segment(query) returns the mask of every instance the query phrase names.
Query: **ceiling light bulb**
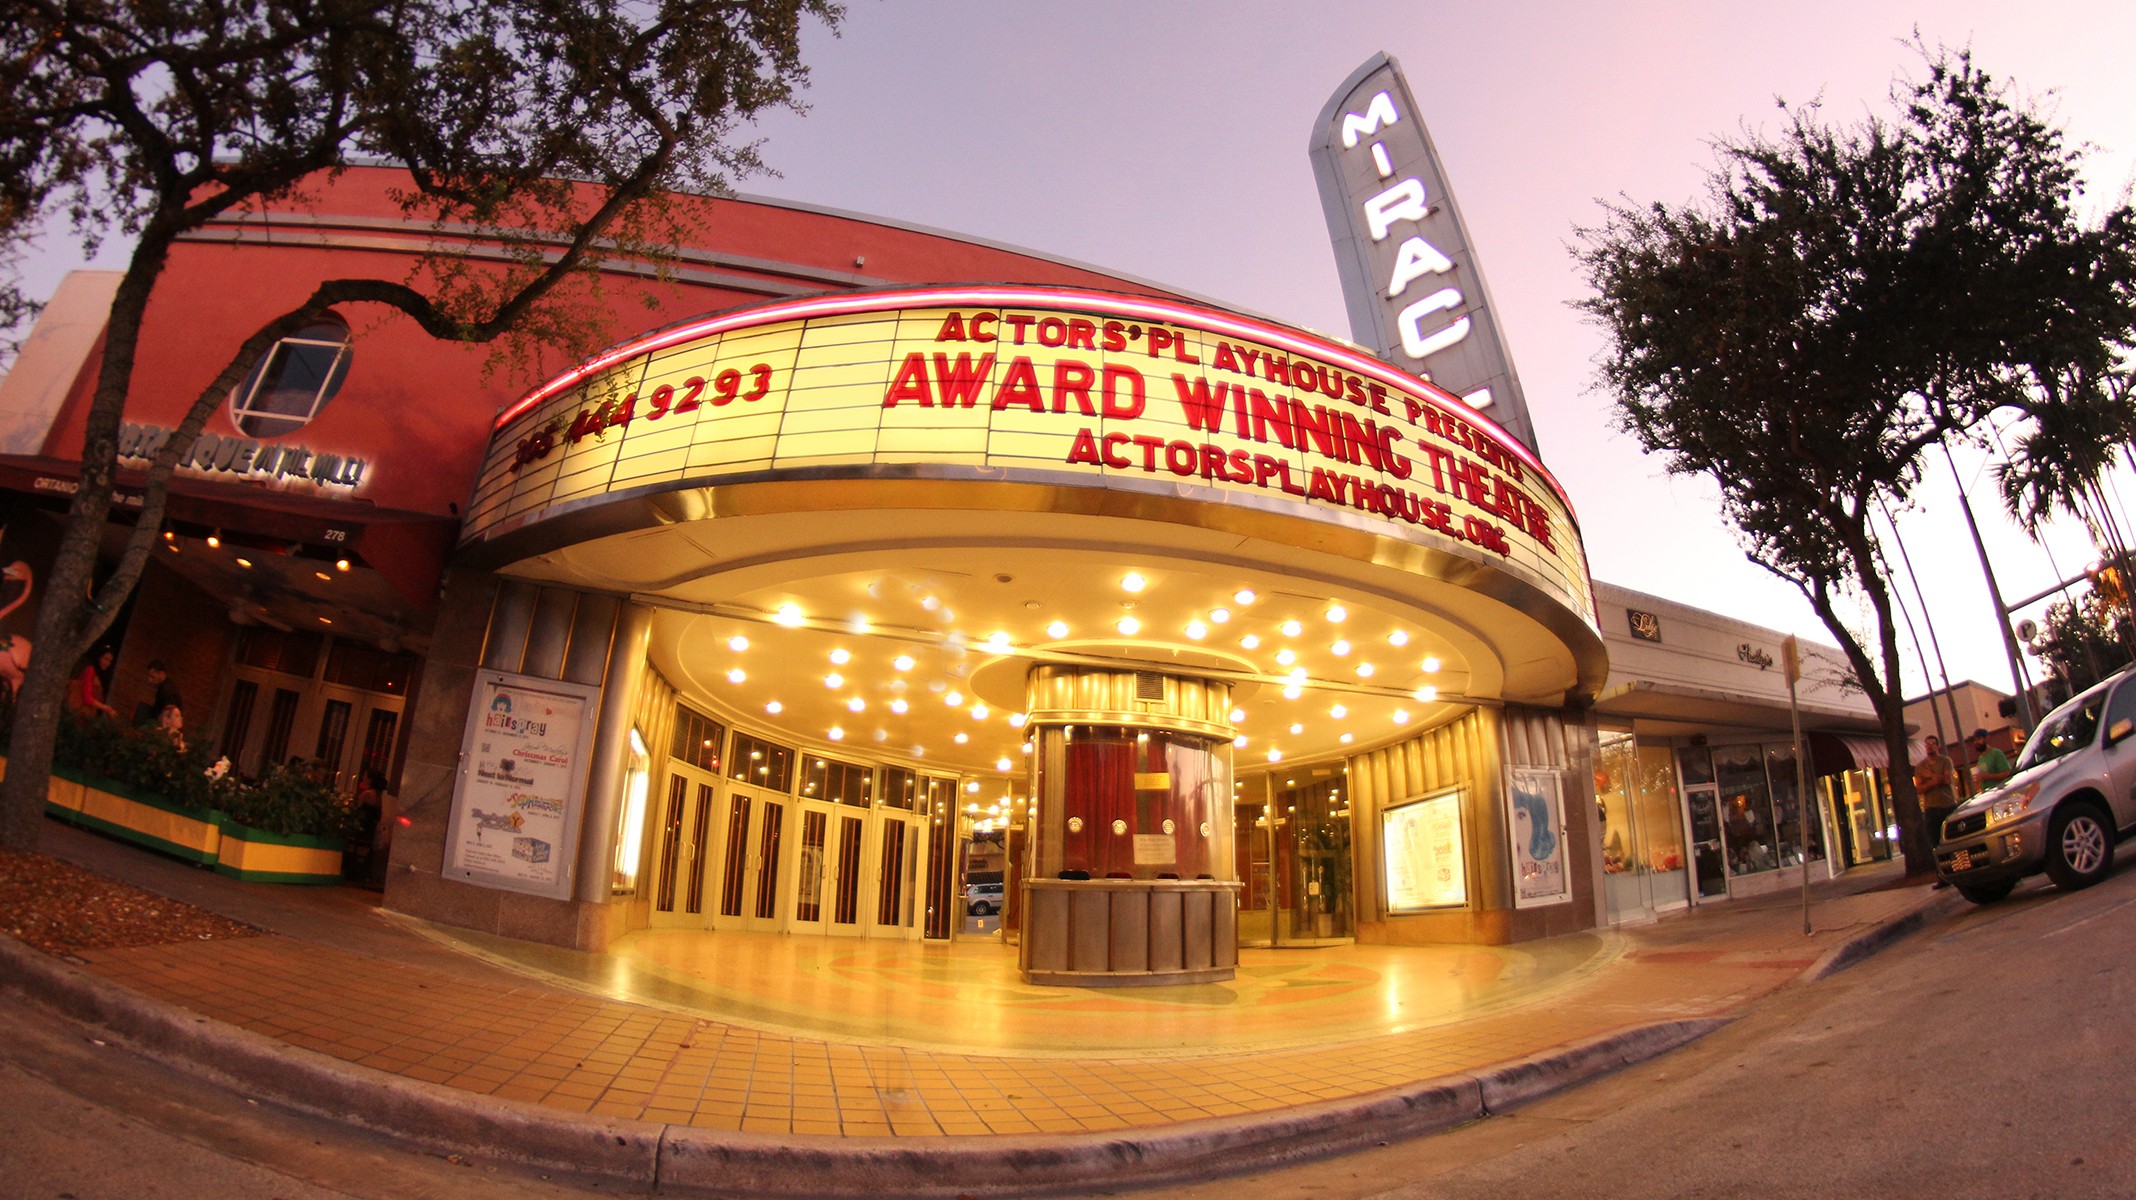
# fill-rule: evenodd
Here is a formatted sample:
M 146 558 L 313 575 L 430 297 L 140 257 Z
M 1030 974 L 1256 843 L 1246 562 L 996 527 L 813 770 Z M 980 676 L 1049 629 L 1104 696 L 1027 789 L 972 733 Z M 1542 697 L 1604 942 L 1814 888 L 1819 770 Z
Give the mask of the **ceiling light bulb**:
M 866 705 L 864 699 L 856 696 L 849 699 L 847 703 L 848 710 L 857 713 L 864 711 Z
M 1004 757 L 997 760 L 996 767 L 998 771 L 1007 772 L 1013 767 L 1013 760 Z
M 1302 632 L 1302 623 L 1294 619 L 1283 622 L 1279 628 L 1285 637 L 1298 637 Z
M 1238 748 L 1245 748 L 1248 744 L 1248 738 L 1244 735 L 1240 735 L 1234 738 L 1234 746 Z
M 242 557 L 237 557 L 235 560 L 238 565 L 243 568 L 251 568 L 253 564 L 249 559 Z
M 1234 594 L 1234 601 L 1241 607 L 1251 605 L 1255 601 L 1256 595 L 1251 589 L 1241 589 Z
M 1302 694 L 1302 688 L 1296 685 L 1285 686 L 1282 693 L 1285 698 L 1293 700 L 1298 699 Z
M 1354 735 L 1345 731 L 1339 739 L 1342 744 L 1350 744 L 1354 739 Z
M 1228 623 L 1231 615 L 1228 609 L 1216 608 L 1209 613 L 1209 621 L 1218 624 Z
M 1270 749 L 1267 753 L 1267 760 L 1271 762 L 1277 762 L 1282 760 L 1282 752 L 1278 749 Z
M 728 644 L 729 649 L 735 652 L 742 652 L 748 650 L 749 642 L 747 638 L 739 634 L 729 639 Z
M 1295 684 L 1303 684 L 1308 678 L 1308 674 L 1305 668 L 1301 667 L 1296 667 L 1289 672 L 1287 677 L 1289 681 Z
M 1410 715 L 1408 711 L 1403 709 L 1397 709 L 1392 715 L 1392 719 L 1395 724 L 1405 724 L 1410 720 Z
M 1241 645 L 1246 649 L 1251 650 L 1256 648 L 1260 645 L 1260 640 L 1257 635 L 1249 634 L 1241 638 Z
M 951 707 L 961 707 L 963 702 L 962 692 L 950 691 L 944 697 L 945 704 Z
M 891 700 L 889 707 L 893 713 L 902 714 L 906 713 L 909 707 L 908 702 L 901 698 Z
M 1345 608 L 1340 605 L 1332 605 L 1326 611 L 1326 619 L 1333 623 L 1341 623 L 1346 619 L 1347 613 Z
M 829 659 L 833 664 L 842 665 L 848 663 L 851 658 L 850 652 L 842 648 L 837 648 L 830 652 Z
M 1330 647 L 1332 653 L 1338 656 L 1344 656 L 1348 654 L 1352 648 L 1350 642 L 1346 640 L 1337 640 Z
M 969 735 L 964 732 L 960 732 L 954 735 L 954 742 L 959 745 L 966 744 L 969 740 Z
M 1348 713 L 1347 706 L 1338 704 L 1331 707 L 1330 712 L 1330 716 L 1335 719 L 1344 719 Z
M 1134 617 L 1124 617 L 1118 623 L 1117 628 L 1121 635 L 1132 636 L 1140 630 L 1140 622 Z
M 1436 701 L 1438 694 L 1438 688 L 1431 686 L 1425 686 L 1417 689 L 1413 694 L 1416 699 L 1427 702 Z
M 1408 640 L 1408 635 L 1404 630 L 1397 629 L 1389 633 L 1388 640 L 1391 644 L 1398 647 L 1406 644 Z
M 975 719 L 982 720 L 986 719 L 989 714 L 989 710 L 985 704 L 974 704 L 970 710 L 971 716 Z
M 773 700 L 765 703 L 765 711 L 770 714 L 776 715 L 783 711 L 783 706 L 781 702 Z
M 774 622 L 785 627 L 797 627 L 805 623 L 805 616 L 797 604 L 788 603 L 781 606 L 775 613 L 773 617 Z
M 739 668 L 729 669 L 726 675 L 728 682 L 735 684 L 739 684 L 745 682 L 746 678 L 745 672 Z
M 1066 623 L 1059 621 L 1055 621 L 1046 626 L 1046 631 L 1050 637 L 1056 639 L 1065 638 L 1070 630 Z
M 1356 674 L 1362 677 L 1371 677 L 1374 673 L 1375 668 L 1372 663 L 1366 662 L 1364 663 L 1359 663 L 1356 668 Z
M 1010 648 L 1011 644 L 1010 635 L 1003 631 L 996 631 L 990 635 L 987 641 L 988 646 L 995 651 L 1004 651 Z
M 1126 591 L 1132 593 L 1138 593 L 1143 590 L 1146 585 L 1146 579 L 1138 573 L 1130 572 L 1121 579 L 1120 586 Z
M 335 566 L 338 571 L 346 572 L 351 570 L 352 565 L 349 559 L 344 558 L 337 560 Z
M 221 545 L 221 540 L 218 534 L 210 534 L 205 540 L 205 544 L 210 548 L 219 548 Z
M 895 669 L 899 671 L 906 671 L 911 669 L 915 665 L 913 659 L 907 655 L 900 655 L 894 659 L 892 664 Z
M 1245 710 L 1234 708 L 1228 714 L 1229 720 L 1234 724 L 1242 722 L 1246 716 Z
M 836 689 L 842 686 L 844 682 L 842 675 L 835 673 L 831 673 L 825 677 L 824 681 L 827 687 L 832 689 Z
M 1436 673 L 1442 668 L 1442 661 L 1436 656 L 1429 656 L 1422 660 L 1421 667 L 1426 674 Z
M 1185 627 L 1186 636 L 1194 640 L 1200 640 L 1208 634 L 1208 628 L 1203 622 L 1196 620 L 1188 623 Z
M 842 740 L 845 735 L 844 731 L 841 727 L 834 726 L 829 729 L 827 737 L 834 741 Z
M 1276 655 L 1276 660 L 1279 665 L 1288 666 L 1296 662 L 1296 653 L 1290 649 L 1285 648 Z
M 1303 734 L 1305 728 L 1302 723 L 1294 723 L 1289 727 L 1289 731 L 1294 735 L 1299 735 Z
M 1008 724 L 1013 728 L 1023 728 L 1027 721 L 1027 715 L 1023 713 L 1014 713 L 1008 719 Z

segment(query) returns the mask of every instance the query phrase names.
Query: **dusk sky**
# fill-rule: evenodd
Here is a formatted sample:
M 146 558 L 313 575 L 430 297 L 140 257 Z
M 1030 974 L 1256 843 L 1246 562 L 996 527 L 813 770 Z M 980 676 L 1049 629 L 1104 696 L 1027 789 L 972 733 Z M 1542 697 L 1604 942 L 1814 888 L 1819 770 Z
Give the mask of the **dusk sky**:
M 1793 589 L 1744 559 L 1706 481 L 1673 480 L 1610 425 L 1610 402 L 1594 389 L 1600 335 L 1571 306 L 1586 293 L 1568 251 L 1575 227 L 1599 220 L 1598 197 L 1679 203 L 1700 194 L 1713 139 L 1750 127 L 1777 129 L 1776 99 L 1820 102 L 1835 121 L 1881 112 L 1894 74 L 1919 65 L 1907 38 L 1971 47 L 1979 64 L 2040 104 L 2074 141 L 2090 145 L 2088 201 L 2107 203 L 2124 192 L 2136 161 L 2136 80 L 2124 60 L 2136 37 L 2136 7 L 2103 4 L 1899 3 L 1877 0 L 1788 4 L 1376 3 L 861 3 L 852 4 L 841 38 L 812 40 L 810 114 L 766 123 L 766 157 L 784 176 L 745 182 L 741 190 L 966 232 L 1114 269 L 1327 333 L 1350 334 L 1307 152 L 1317 112 L 1351 71 L 1382 49 L 1401 62 L 1448 172 L 1535 420 L 1543 457 L 1572 494 L 1595 577 L 1826 641 L 1831 638 Z M 1992 610 L 1947 469 L 1939 468 L 1900 528 L 1922 580 L 1951 677 L 2009 686 Z M 2080 526 L 2055 531 L 2052 560 L 2002 521 L 1980 454 L 1958 454 L 2007 599 L 2032 595 L 2095 557 Z M 1910 693 L 1923 688 L 1907 642 Z M 2136 505 L 2136 488 L 2124 472 L 2119 494 Z
M 2136 163 L 2136 78 L 2124 61 L 2136 38 L 2136 6 L 2102 4 L 1814 0 L 1788 5 L 1648 3 L 1181 3 L 1157 1 L 855 3 L 839 38 L 811 37 L 809 115 L 766 121 L 764 156 L 782 175 L 741 181 L 739 190 L 950 230 L 1075 259 L 1329 334 L 1350 335 L 1307 152 L 1316 116 L 1337 85 L 1382 49 L 1402 63 L 1456 193 L 1536 424 L 1542 456 L 1572 495 L 1595 577 L 1824 641 L 1831 639 L 1794 590 L 1744 559 L 1706 481 L 1671 480 L 1611 426 L 1609 401 L 1594 389 L 1600 336 L 1571 306 L 1586 294 L 1568 250 L 1575 227 L 1600 220 L 1597 197 L 1678 203 L 1699 195 L 1714 137 L 1778 125 L 1775 99 L 1820 102 L 1835 121 L 1883 111 L 1892 77 L 1920 63 L 1904 43 L 1917 25 L 1926 41 L 1971 46 L 1979 63 L 2037 101 L 2074 141 L 2091 145 L 2088 200 L 2105 203 L 2123 194 Z M 1947 471 L 1936 470 L 1917 510 L 1899 516 L 1953 678 L 2009 685 L 1989 603 Z M 2095 557 L 2079 526 L 2055 531 L 2052 560 L 2003 523 L 1978 453 L 1959 455 L 2007 597 L 2032 595 Z M 79 260 L 57 239 L 34 267 L 32 288 Z M 2136 483 L 2123 472 L 2118 493 L 2136 505 Z M 1922 690 L 1919 668 L 1909 660 L 1909 693 Z

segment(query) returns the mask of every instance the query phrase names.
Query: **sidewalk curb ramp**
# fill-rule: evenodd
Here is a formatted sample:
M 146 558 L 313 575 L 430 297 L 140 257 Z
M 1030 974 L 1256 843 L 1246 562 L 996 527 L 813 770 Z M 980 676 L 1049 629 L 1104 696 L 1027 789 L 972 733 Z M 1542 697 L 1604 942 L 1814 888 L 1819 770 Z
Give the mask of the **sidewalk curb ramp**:
M 1474 1073 L 1444 1076 L 1374 1093 L 1254 1115 L 1218 1118 L 1138 1130 L 1076 1135 L 840 1138 L 727 1131 L 573 1114 L 392 1075 L 215 1021 L 140 994 L 0 935 L 0 985 L 70 1020 L 107 1029 L 136 1050 L 238 1091 L 303 1113 L 356 1126 L 430 1151 L 501 1160 L 578 1177 L 630 1183 L 648 1190 L 783 1197 L 1037 1195 L 1099 1185 L 1146 1186 L 1261 1170 L 1449 1129 L 1672 1050 L 1728 1023 L 1728 1017 L 1681 1020 L 1642 1026 L 1551 1050 Z
M 1964 907 L 1966 902 L 1953 890 L 1942 894 L 1930 893 L 1912 909 L 1873 926 L 1826 951 L 1802 976 L 1804 982 L 1817 982 L 1836 974 L 1883 950 L 1895 942 Z

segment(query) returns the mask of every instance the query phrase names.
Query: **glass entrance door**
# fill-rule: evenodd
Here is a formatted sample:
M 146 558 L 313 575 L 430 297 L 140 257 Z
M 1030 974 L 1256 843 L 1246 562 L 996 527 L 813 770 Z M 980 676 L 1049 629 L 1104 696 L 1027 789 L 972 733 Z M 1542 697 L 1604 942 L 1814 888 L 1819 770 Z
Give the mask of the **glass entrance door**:
M 794 898 L 790 926 L 796 932 L 855 934 L 861 933 L 861 874 L 866 820 L 849 808 L 806 801 L 799 806 L 792 884 Z
M 715 927 L 772 930 L 779 928 L 780 885 L 787 805 L 785 799 L 734 788 L 729 790 L 724 818 L 719 909 L 714 921 Z
M 1237 872 L 1242 883 L 1238 929 L 1240 944 L 1271 946 L 1331 944 L 1355 938 L 1353 857 L 1349 808 L 1340 774 L 1325 779 L 1305 781 L 1267 776 L 1245 782 L 1234 807 Z
M 711 775 L 678 765 L 672 766 L 657 802 L 661 830 L 654 875 L 653 909 L 650 921 L 653 927 L 696 927 L 706 925 L 706 893 L 711 850 L 710 835 L 718 813 L 716 787 Z

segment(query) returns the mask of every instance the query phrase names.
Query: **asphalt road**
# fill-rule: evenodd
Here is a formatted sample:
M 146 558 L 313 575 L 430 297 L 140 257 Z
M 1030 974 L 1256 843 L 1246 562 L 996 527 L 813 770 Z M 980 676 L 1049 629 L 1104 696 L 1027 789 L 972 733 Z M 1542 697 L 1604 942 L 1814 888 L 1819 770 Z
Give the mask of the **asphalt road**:
M 2065 896 L 2035 883 L 2001 905 L 1965 911 L 1828 980 L 1782 990 L 1731 1027 L 1676 1053 L 1540 1103 L 1445 1134 L 1266 1174 L 1136 1194 L 1194 1200 L 1636 1197 L 2123 1197 L 2136 1195 L 2136 1140 L 2127 1133 L 2136 1082 L 2136 868 L 2089 891 Z M 617 1192 L 410 1152 L 336 1126 L 286 1115 L 105 1045 L 67 1023 L 0 998 L 0 1197 L 114 1198 L 521 1197 L 566 1197 Z

